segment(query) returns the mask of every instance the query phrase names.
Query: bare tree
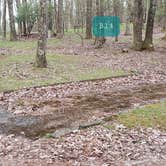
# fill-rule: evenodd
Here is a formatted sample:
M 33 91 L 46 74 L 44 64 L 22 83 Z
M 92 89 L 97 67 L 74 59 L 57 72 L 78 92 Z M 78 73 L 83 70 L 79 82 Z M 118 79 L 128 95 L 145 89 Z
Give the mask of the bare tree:
M 54 2 L 53 7 L 54 5 L 53 16 L 53 25 L 52 30 L 53 36 L 56 36 L 57 26 L 57 4 L 56 0 L 52 1 Z
M 148 15 L 147 20 L 146 32 L 145 39 L 143 43 L 143 49 L 148 49 L 152 50 L 154 49 L 153 42 L 153 33 L 154 21 L 157 5 L 157 0 L 150 0 Z
M 50 0 L 48 0 L 48 30 L 52 31 L 53 27 L 53 18 L 52 5 L 52 1 Z
M 9 17 L 10 25 L 10 41 L 14 41 L 17 40 L 16 32 L 15 25 L 15 20 L 13 10 L 13 0 L 7 0 L 8 4 Z
M 0 35 L 2 31 L 1 22 L 1 15 L 2 17 L 1 7 L 0 10 Z M 2 5 L 2 1 L 0 0 L 0 6 Z
M 102 0 L 96 0 L 96 11 L 97 9 L 96 15 L 100 16 L 104 16 L 104 1 Z M 104 44 L 106 41 L 105 37 L 96 37 L 95 42 L 95 48 L 102 48 Z
M 87 1 L 86 5 L 87 4 L 86 8 L 87 6 L 86 19 L 86 39 L 91 39 L 92 37 L 92 29 L 91 31 L 92 22 L 91 24 L 92 18 L 92 0 L 87 0 Z
M 134 49 L 138 51 L 142 50 L 142 36 L 143 20 L 143 1 L 141 0 L 134 0 L 134 11 L 133 26 L 133 45 Z
M 23 22 L 23 31 L 24 35 L 27 35 L 27 30 L 26 19 L 24 19 Z M 22 4 L 25 5 L 27 5 L 27 0 L 22 0 Z
M 3 0 L 3 11 L 2 24 L 2 35 L 3 39 L 6 39 L 6 6 L 7 8 L 6 0 Z
M 22 23 L 20 21 L 18 24 L 18 32 L 20 36 L 22 33 Z M 16 4 L 17 10 L 18 11 L 21 4 L 21 1 L 20 0 L 16 0 Z
M 118 0 L 113 0 L 113 13 L 115 16 L 119 16 L 119 12 L 120 8 L 119 9 L 120 5 L 120 1 Z M 118 40 L 118 36 L 116 36 L 115 39 L 116 43 Z
M 164 11 L 164 20 L 163 18 L 164 22 L 163 20 L 163 26 L 162 27 L 163 31 L 166 31 L 166 0 L 163 1 Z
M 63 26 L 63 0 L 58 0 L 58 9 L 57 24 L 57 37 L 59 38 L 63 38 L 63 31 L 64 33 Z
M 132 15 L 132 5 L 131 0 L 127 0 L 126 13 L 126 17 L 125 30 L 125 34 L 123 35 L 129 36 L 127 35 L 131 35 L 131 31 L 130 28 L 131 30 L 130 26 Z
M 43 68 L 47 67 L 46 53 L 46 49 L 47 35 L 47 0 L 40 0 L 40 9 L 39 24 L 38 28 L 39 34 L 38 44 L 36 58 L 35 66 L 38 67 Z
M 74 3 L 73 5 L 73 0 L 70 0 L 70 28 L 72 28 L 74 23 L 73 12 L 73 10 L 74 6 L 73 8 Z
M 64 18 L 64 28 L 67 33 L 68 31 L 70 18 L 70 1 L 69 0 L 65 0 L 65 5 Z

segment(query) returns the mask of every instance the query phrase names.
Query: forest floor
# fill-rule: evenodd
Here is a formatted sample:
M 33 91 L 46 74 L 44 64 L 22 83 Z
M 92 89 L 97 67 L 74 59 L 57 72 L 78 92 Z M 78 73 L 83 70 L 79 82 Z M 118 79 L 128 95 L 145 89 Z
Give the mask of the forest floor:
M 161 39 L 164 34 L 155 31 L 155 52 L 146 51 L 138 52 L 131 50 L 131 36 L 121 36 L 118 43 L 114 43 L 113 39 L 109 39 L 104 48 L 99 50 L 94 48 L 92 41 L 84 41 L 84 47 L 81 46 L 79 38 L 69 34 L 62 40 L 52 39 L 48 40 L 48 69 L 35 69 L 33 66 L 33 60 L 35 55 L 36 41 L 32 39 L 12 43 L 8 42 L 0 42 L 0 55 L 1 59 L 0 66 L 0 127 L 0 165 L 43 165 L 56 165 L 60 166 L 75 165 L 91 166 L 92 165 L 102 166 L 113 165 L 165 165 L 166 159 L 166 55 L 166 44 Z M 128 49 L 128 52 L 123 53 L 123 48 Z M 89 81 L 80 81 L 80 80 L 98 79 Z
M 132 36 L 127 36 L 121 35 L 119 41 L 115 43 L 113 38 L 110 39 L 109 38 L 103 49 L 95 49 L 93 43 L 95 42 L 91 40 L 84 40 L 84 47 L 81 46 L 81 42 L 78 36 L 74 34 L 66 34 L 63 40 L 53 39 L 49 39 L 48 42 L 47 56 L 48 62 L 48 69 L 36 69 L 33 65 L 35 60 L 36 48 L 36 39 L 24 39 L 16 42 L 0 41 L 0 56 L 1 60 L 0 65 L 0 91 L 18 89 L 42 85 L 48 85 L 57 83 L 70 82 L 76 81 L 93 79 L 110 77 L 115 76 L 122 76 L 132 74 L 163 73 L 166 68 L 165 54 L 166 50 L 165 46 L 165 42 L 160 39 L 165 35 L 162 33 L 156 32 L 155 37 L 155 52 L 143 51 L 145 52 L 136 52 L 131 49 L 132 41 Z M 123 54 L 122 50 L 127 48 L 128 52 L 124 53 Z

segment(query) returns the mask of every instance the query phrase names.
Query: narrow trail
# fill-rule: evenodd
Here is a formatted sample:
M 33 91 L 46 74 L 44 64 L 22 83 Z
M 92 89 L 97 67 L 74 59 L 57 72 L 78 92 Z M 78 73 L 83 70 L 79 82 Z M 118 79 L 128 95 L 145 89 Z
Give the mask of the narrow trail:
M 135 107 L 136 106 L 145 104 L 149 102 L 166 98 L 166 84 L 148 84 L 150 85 L 138 86 L 131 88 L 124 89 L 118 90 L 114 90 L 104 91 L 99 93 L 95 92 L 88 94 L 77 94 L 62 98 L 63 99 L 54 99 L 49 101 L 45 101 L 38 103 L 37 108 L 32 115 L 25 115 L 19 114 L 17 115 L 11 112 L 7 112 L 5 109 L 0 111 L 0 134 L 9 134 L 24 135 L 31 138 L 37 138 L 48 133 L 60 132 L 57 134 L 61 135 L 63 133 L 65 134 L 64 130 L 67 131 L 79 129 L 81 127 L 85 127 L 92 124 L 95 124 L 95 122 L 99 122 L 102 120 L 106 120 L 111 119 L 112 116 L 119 114 L 120 111 L 124 111 Z M 40 114 L 41 112 L 45 112 L 44 114 Z

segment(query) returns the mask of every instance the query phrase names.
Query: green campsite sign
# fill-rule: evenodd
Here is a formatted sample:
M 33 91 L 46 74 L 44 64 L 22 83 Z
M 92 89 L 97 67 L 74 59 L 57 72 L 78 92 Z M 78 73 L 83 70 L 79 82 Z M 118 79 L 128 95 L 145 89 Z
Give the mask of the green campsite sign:
M 94 17 L 93 18 L 92 24 L 93 26 L 93 35 L 97 37 L 115 37 L 119 35 L 120 33 L 120 18 L 117 16 L 96 16 Z

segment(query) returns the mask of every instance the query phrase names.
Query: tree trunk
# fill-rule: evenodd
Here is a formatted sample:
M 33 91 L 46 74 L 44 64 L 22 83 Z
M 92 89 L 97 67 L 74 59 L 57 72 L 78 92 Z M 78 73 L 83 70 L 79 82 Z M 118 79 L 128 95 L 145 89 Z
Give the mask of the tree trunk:
M 63 0 L 58 0 L 58 11 L 57 26 L 57 36 L 59 39 L 63 38 Z
M 131 0 L 127 0 L 126 14 L 126 21 L 125 34 L 123 34 L 127 36 L 131 35 L 130 25 L 131 19 L 131 12 L 132 14 L 131 9 Z
M 20 21 L 18 24 L 18 34 L 21 35 L 22 33 L 22 23 Z M 21 4 L 20 0 L 16 0 L 16 4 L 17 10 L 18 11 Z
M 13 12 L 13 0 L 7 0 L 8 4 L 9 17 L 10 23 L 10 41 L 16 41 L 17 39 L 15 25 L 15 20 Z
M 57 5 L 56 0 L 54 0 L 54 4 L 53 17 L 53 22 L 52 35 L 55 36 L 56 36 L 57 26 Z
M 85 1 L 81 1 L 80 5 L 81 15 L 81 22 L 82 34 L 84 32 L 84 28 L 86 24 L 86 1 L 84 0 Z
M 134 3 L 134 13 L 133 28 L 133 46 L 136 51 L 141 51 L 142 49 L 142 37 L 143 21 L 143 1 L 141 0 L 135 0 Z
M 39 24 L 38 28 L 39 34 L 38 44 L 36 57 L 36 61 L 35 65 L 36 67 L 45 68 L 47 67 L 46 53 L 46 49 L 47 35 L 47 0 L 40 0 L 40 9 Z
M 52 17 L 53 13 L 52 12 L 52 5 L 51 0 L 48 0 L 48 30 L 52 31 L 53 27 L 53 22 L 52 19 L 53 21 Z
M 26 35 L 27 35 L 27 30 L 26 23 L 27 22 L 23 21 L 23 34 Z
M 150 0 L 150 4 L 149 8 L 147 21 L 146 32 L 145 39 L 143 45 L 143 49 L 145 49 L 154 50 L 153 41 L 153 32 L 154 22 L 155 16 L 157 5 L 157 0 Z
M 120 9 L 119 10 L 120 2 L 119 0 L 113 0 L 113 13 L 115 16 L 119 16 L 119 11 Z M 115 42 L 118 42 L 118 36 L 115 37 Z
M 91 39 L 92 37 L 92 27 L 91 29 L 92 23 L 92 0 L 87 0 L 86 4 L 87 4 L 86 8 L 87 6 L 86 20 L 86 39 Z
M 164 18 L 163 21 L 164 19 L 162 29 L 164 31 L 166 31 L 166 0 L 164 0 L 163 4 L 164 6 Z
M 26 35 L 27 35 L 28 30 L 27 29 L 27 25 L 26 24 L 27 20 L 25 19 L 23 22 L 23 34 Z M 27 4 L 27 0 L 22 0 L 22 4 L 26 5 Z
M 131 35 L 130 26 L 130 22 L 127 21 L 125 24 L 125 31 L 124 35 L 126 36 L 130 36 Z
M 2 32 L 1 20 L 2 16 L 1 18 L 2 15 L 1 8 L 0 9 L 0 36 Z M 2 5 L 2 1 L 0 0 L 0 6 Z
M 2 35 L 3 39 L 6 39 L 6 9 L 7 3 L 6 5 L 6 0 L 3 0 L 3 12 L 2 25 Z
M 104 6 L 103 2 L 104 4 L 103 0 L 96 0 L 96 7 L 97 11 L 96 15 L 99 16 L 104 16 Z M 98 48 L 96 49 L 101 48 L 102 48 L 104 44 L 106 41 L 105 37 L 96 37 L 95 42 L 95 48 Z
M 73 15 L 73 7 L 74 3 L 73 5 L 73 0 L 71 0 L 70 3 L 70 28 L 73 28 L 74 24 Z
M 78 33 L 81 27 L 81 20 L 80 7 L 80 0 L 75 0 L 74 3 L 75 1 L 75 7 L 76 5 L 75 9 L 76 11 L 75 10 L 76 14 L 74 25 L 75 24 L 74 26 L 78 27 L 77 28 L 77 29 L 74 28 Z
M 68 32 L 69 25 L 70 15 L 70 1 L 68 0 L 65 1 L 65 5 L 64 18 L 64 24 L 65 32 Z
M 145 19 L 147 24 L 148 20 L 148 17 L 150 5 L 150 1 L 152 0 L 146 0 L 146 6 L 145 4 L 146 8 L 146 14 L 144 15 L 146 15 Z

